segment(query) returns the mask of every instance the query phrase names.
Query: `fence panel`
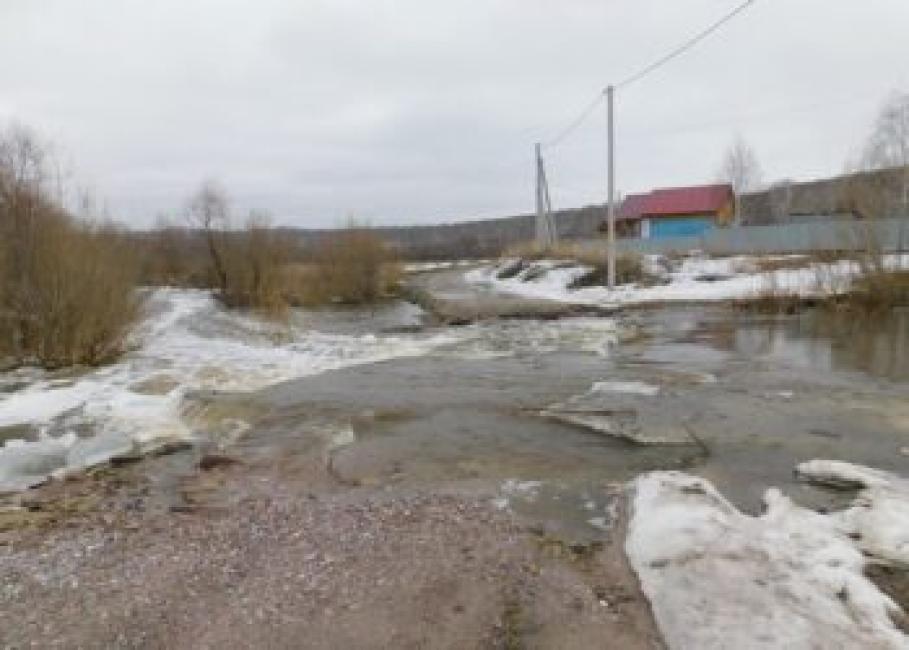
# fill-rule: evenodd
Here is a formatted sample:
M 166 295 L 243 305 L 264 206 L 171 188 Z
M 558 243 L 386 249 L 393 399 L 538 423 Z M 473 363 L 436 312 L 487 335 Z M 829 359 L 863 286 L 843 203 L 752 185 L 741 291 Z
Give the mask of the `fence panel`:
M 782 253 L 800 253 L 824 250 L 863 250 L 872 245 L 888 252 L 909 250 L 909 218 L 866 221 L 844 220 L 830 220 L 767 226 L 750 226 L 713 229 L 699 236 L 652 239 L 623 239 L 616 242 L 619 252 L 656 253 L 662 254 L 700 250 L 719 255 Z M 583 246 L 592 250 L 605 251 L 606 242 L 600 239 L 583 242 Z

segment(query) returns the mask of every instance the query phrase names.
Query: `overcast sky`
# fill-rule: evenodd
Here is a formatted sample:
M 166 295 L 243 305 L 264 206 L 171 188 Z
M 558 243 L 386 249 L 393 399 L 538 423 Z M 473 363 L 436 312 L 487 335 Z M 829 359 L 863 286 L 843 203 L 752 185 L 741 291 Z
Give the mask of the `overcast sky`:
M 24 122 L 52 141 L 77 184 L 91 188 L 116 218 L 136 226 L 148 225 L 158 213 L 176 213 L 199 182 L 215 177 L 227 188 L 238 212 L 257 207 L 271 212 L 278 223 L 306 226 L 336 225 L 351 215 L 375 224 L 426 223 L 527 212 L 533 208 L 532 147 L 569 123 L 602 86 L 638 70 L 736 6 L 741 0 L 101 0 L 0 0 L 0 121 Z M 900 0 L 759 0 L 752 7 L 699 47 L 617 96 L 618 186 L 624 192 L 713 181 L 725 147 L 739 133 L 754 146 L 767 180 L 812 178 L 841 172 L 847 157 L 859 148 L 882 101 L 895 89 L 909 90 L 909 1 Z M 601 109 L 565 143 L 547 153 L 554 204 L 566 208 L 605 200 L 605 114 Z

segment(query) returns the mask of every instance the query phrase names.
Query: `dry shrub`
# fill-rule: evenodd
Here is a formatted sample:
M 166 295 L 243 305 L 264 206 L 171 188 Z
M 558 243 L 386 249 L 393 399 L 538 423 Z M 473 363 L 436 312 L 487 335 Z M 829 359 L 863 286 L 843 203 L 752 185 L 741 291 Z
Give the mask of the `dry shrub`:
M 45 366 L 64 366 L 76 364 L 96 365 L 116 357 L 122 352 L 126 336 L 137 315 L 135 288 L 137 267 L 132 248 L 124 237 L 111 226 L 95 227 L 64 222 L 44 230 L 44 240 L 37 251 L 34 283 L 31 289 L 35 305 L 32 326 L 23 329 L 25 349 Z
M 759 272 L 768 273 L 785 270 L 797 270 L 810 268 L 815 261 L 809 255 L 789 255 L 787 256 L 781 256 L 759 257 L 750 260 L 740 268 L 735 269 L 739 272 L 747 273 L 755 270 Z
M 742 311 L 766 314 L 796 314 L 803 305 L 815 302 L 814 300 L 807 300 L 794 291 L 785 288 L 780 285 L 774 272 L 767 272 L 764 277 L 762 289 L 752 296 L 732 301 L 733 306 Z
M 764 289 L 752 297 L 732 301 L 733 306 L 741 311 L 753 313 L 768 314 L 796 314 L 804 305 L 815 304 L 816 300 L 808 300 L 793 292 L 782 291 L 778 292 L 771 289 Z
M 280 233 L 271 226 L 269 217 L 262 213 L 252 212 L 241 230 L 231 230 L 230 205 L 225 192 L 214 182 L 206 181 L 188 202 L 187 220 L 196 229 L 183 235 L 198 251 L 205 262 L 201 271 L 193 269 L 191 277 L 201 276 L 201 285 L 212 289 L 224 305 L 231 308 L 251 309 L 273 316 L 283 316 L 288 306 L 284 267 L 290 259 L 290 246 Z M 158 234 L 159 245 L 155 249 L 160 258 L 158 265 L 166 269 L 172 265 L 167 261 L 174 257 L 173 251 L 179 243 L 172 232 L 161 230 Z
M 243 231 L 234 234 L 225 242 L 223 255 L 226 278 L 226 285 L 222 291 L 222 300 L 227 306 L 253 309 L 276 316 L 283 315 L 288 306 L 283 269 L 289 257 L 289 248 L 278 232 L 271 228 L 268 218 L 263 215 L 253 214 L 249 218 Z
M 865 273 L 854 282 L 852 291 L 839 302 L 839 306 L 847 308 L 851 310 L 870 313 L 899 306 L 909 305 L 909 270 L 885 270 L 881 271 Z
M 827 304 L 858 313 L 870 313 L 909 303 L 909 270 L 891 267 L 887 263 L 887 255 L 874 227 L 874 218 L 852 225 L 849 229 L 842 232 L 840 238 L 845 242 L 836 256 L 836 261 L 848 261 L 857 266 L 857 275 L 853 278 L 845 278 L 831 270 L 834 260 L 830 260 L 827 266 L 819 266 L 817 272 L 818 286 L 825 290 L 831 298 Z
M 142 284 L 153 286 L 170 286 L 204 288 L 211 286 L 208 261 L 201 237 L 186 228 L 175 224 L 162 216 L 157 221 L 152 231 L 135 239 L 142 250 L 140 280 Z
M 135 251 L 127 239 L 112 226 L 93 226 L 74 219 L 53 201 L 44 184 L 44 150 L 27 130 L 13 129 L 0 140 L 0 351 L 12 363 L 35 363 L 48 367 L 102 363 L 121 353 L 127 333 L 137 314 L 135 284 L 137 267 Z
M 547 246 L 543 246 L 534 241 L 530 241 L 513 245 L 507 248 L 502 255 L 503 258 L 516 258 L 528 261 L 534 261 L 546 259 L 555 260 L 570 260 L 592 266 L 603 262 L 604 256 L 602 252 L 592 250 L 576 244 L 561 242 Z
M 347 304 L 360 304 L 373 302 L 386 296 L 395 289 L 401 276 L 400 266 L 395 262 L 388 246 L 379 236 L 368 229 L 353 224 L 346 228 L 325 238 L 315 254 L 310 288 L 305 293 L 307 303 L 322 303 L 331 302 Z
M 288 305 L 300 307 L 317 303 L 313 288 L 316 283 L 316 268 L 314 264 L 308 263 L 293 262 L 284 265 L 280 270 L 284 298 Z

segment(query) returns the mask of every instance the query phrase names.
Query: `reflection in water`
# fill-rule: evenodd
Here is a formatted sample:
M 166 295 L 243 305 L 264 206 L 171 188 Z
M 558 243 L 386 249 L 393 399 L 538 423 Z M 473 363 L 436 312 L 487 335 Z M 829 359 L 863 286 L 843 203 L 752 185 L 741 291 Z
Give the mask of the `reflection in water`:
M 909 381 L 909 308 L 904 307 L 877 314 L 863 315 L 816 310 L 808 311 L 794 317 L 737 322 L 733 329 L 715 333 L 714 344 L 750 356 L 765 356 L 794 365 L 824 372 L 834 370 L 861 371 L 873 376 L 899 381 Z

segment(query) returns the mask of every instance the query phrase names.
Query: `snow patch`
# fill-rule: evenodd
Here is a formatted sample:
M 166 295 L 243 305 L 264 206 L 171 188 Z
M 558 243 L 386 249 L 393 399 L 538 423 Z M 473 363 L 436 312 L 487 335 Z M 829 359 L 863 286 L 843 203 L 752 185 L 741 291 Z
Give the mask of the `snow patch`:
M 714 301 L 751 298 L 769 290 L 807 297 L 845 292 L 861 270 L 859 264 L 847 260 L 826 264 L 813 264 L 804 268 L 784 269 L 763 273 L 759 271 L 759 259 L 780 259 L 778 255 L 766 257 L 738 256 L 713 259 L 694 253 L 674 264 L 659 256 L 645 256 L 644 263 L 648 271 L 662 279 L 662 283 L 655 286 L 621 285 L 611 290 L 605 287 L 570 288 L 573 283 L 591 271 L 590 267 L 568 261 L 544 260 L 532 263 L 514 277 L 499 279 L 498 274 L 508 262 L 473 270 L 464 275 L 466 281 L 484 285 L 499 291 L 536 299 L 544 299 L 575 304 L 604 306 L 679 301 Z M 885 266 L 892 269 L 909 268 L 909 254 L 885 256 Z
M 766 513 L 756 518 L 740 512 L 706 480 L 679 472 L 656 472 L 639 477 L 632 484 L 632 513 L 625 550 L 651 603 L 657 622 L 670 648 L 706 650 L 724 648 L 845 648 L 849 647 L 908 648 L 909 641 L 893 624 L 890 615 L 898 612 L 898 606 L 862 574 L 866 559 L 845 530 L 839 515 L 822 515 L 796 505 L 774 488 L 765 494 Z
M 909 566 L 909 480 L 883 471 L 839 461 L 813 460 L 799 465 L 795 473 L 804 480 L 830 485 L 862 488 L 851 507 L 831 515 L 864 552 L 887 561 L 897 562 Z

